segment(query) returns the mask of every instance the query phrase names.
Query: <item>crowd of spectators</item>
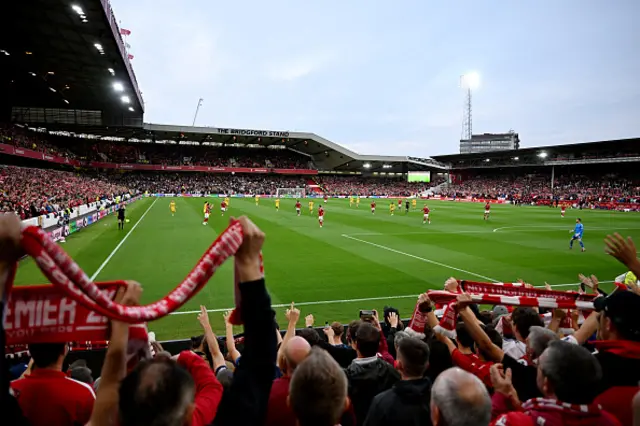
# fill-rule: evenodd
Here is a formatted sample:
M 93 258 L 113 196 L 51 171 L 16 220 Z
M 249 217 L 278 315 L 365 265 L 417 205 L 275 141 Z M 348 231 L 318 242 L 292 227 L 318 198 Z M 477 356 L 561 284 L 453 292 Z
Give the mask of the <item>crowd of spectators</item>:
M 609 294 L 599 288 L 597 277 L 581 277 L 585 288 L 597 295 L 593 311 L 545 310 L 541 308 L 496 306 L 491 309 L 473 303 L 470 295 L 463 292 L 455 278 L 446 280 L 444 289 L 457 295 L 454 310 L 457 323 L 448 333 L 437 313 L 450 308 L 434 304 L 426 293 L 418 297 L 415 314 L 427 320 L 421 329 L 405 326 L 397 309 L 386 306 L 380 316 L 376 310 L 366 311 L 345 327 L 338 322 L 316 329 L 312 312 L 305 315 L 292 303 L 285 313 L 287 324 L 279 331 L 261 268 L 260 252 L 265 236 L 249 219 L 242 217 L 244 240 L 236 256 L 238 304 L 245 330 L 240 341 L 234 337 L 229 313 L 225 313 L 226 339 L 216 337 L 204 305 L 197 319 L 204 334 L 191 339 L 193 350 L 170 355 L 155 341 L 151 356 L 132 365 L 126 356 L 129 325 L 112 320 L 111 337 L 100 376 L 97 380 L 80 361 L 71 365 L 66 373 L 62 370 L 68 349 L 65 343 L 29 345 L 31 361 L 17 372 L 4 363 L 1 393 L 2 419 L 12 425 L 150 425 L 381 426 L 392 425 L 533 426 L 538 425 L 633 426 L 640 420 L 640 291 L 636 277 L 640 275 L 640 264 L 634 244 L 618 235 L 606 237 L 606 250 L 634 275 Z M 0 215 L 0 277 L 19 256 L 19 223 L 14 216 Z M 142 288 L 131 281 L 118 300 L 125 305 L 138 305 Z M 0 287 L 0 301 L 5 301 L 5 282 Z
M 223 147 L 200 145 L 165 144 L 153 143 L 129 143 L 58 136 L 28 131 L 19 126 L 0 126 L 0 142 L 18 147 L 78 160 L 125 164 L 143 164 L 226 167 L 255 168 L 310 169 L 316 169 L 310 158 L 286 149 Z
M 129 192 L 129 188 L 123 185 L 114 183 L 103 177 L 62 171 L 8 166 L 1 166 L 0 171 L 0 212 L 16 212 L 21 219 L 25 219 L 48 214 L 57 214 L 67 209 L 74 208 L 84 204 L 90 204 L 102 199 L 112 198 Z
M 630 203 L 640 203 L 640 181 L 625 176 L 615 175 L 587 176 L 578 174 L 555 176 L 552 189 L 551 176 L 540 174 L 530 174 L 522 176 L 515 175 L 497 176 L 476 176 L 465 179 L 461 182 L 447 185 L 440 193 L 445 196 L 461 198 L 465 197 L 514 200 L 530 203 L 545 201 L 567 202 L 586 205 L 605 202 Z
M 316 178 L 316 182 L 325 193 L 329 196 L 348 196 L 352 195 L 373 196 L 398 196 L 402 197 L 413 196 L 420 194 L 439 183 L 407 182 L 406 177 L 371 177 L 349 176 L 327 176 L 323 175 Z

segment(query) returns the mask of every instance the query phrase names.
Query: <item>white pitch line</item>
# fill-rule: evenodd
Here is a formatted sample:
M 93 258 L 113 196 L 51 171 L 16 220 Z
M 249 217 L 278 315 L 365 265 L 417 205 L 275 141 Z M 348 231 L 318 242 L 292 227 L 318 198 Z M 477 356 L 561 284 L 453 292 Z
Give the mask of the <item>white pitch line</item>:
M 429 263 L 443 267 L 461 272 L 495 282 L 498 282 L 498 280 L 462 269 L 449 265 L 407 253 L 385 246 L 360 239 L 350 236 L 346 234 L 342 234 L 342 237 L 348 238 L 357 241 L 367 244 L 389 251 L 416 259 L 424 262 Z
M 156 198 L 133 226 L 130 230 L 109 255 L 96 271 L 90 278 L 91 281 L 94 281 L 100 273 L 128 238 L 130 235 L 136 228 L 151 209 L 159 198 Z
M 551 230 L 560 229 L 566 229 L 566 226 L 558 226 L 542 225 L 538 226 L 534 225 L 528 226 L 530 225 L 525 225 L 521 226 L 515 226 L 501 227 L 493 229 L 493 232 L 496 232 L 500 230 L 509 229 L 522 229 L 539 228 Z M 604 230 L 608 231 L 625 230 L 636 230 L 640 229 L 640 228 L 636 227 L 624 227 L 620 228 L 612 227 L 591 227 L 587 230 Z
M 294 306 L 299 306 L 322 305 L 331 304 L 350 303 L 371 301 L 416 298 L 420 295 L 414 294 L 416 295 L 401 295 L 381 297 L 362 298 L 319 301 L 303 302 L 296 302 Z M 192 311 L 180 311 L 171 313 L 168 315 L 178 315 L 195 314 L 200 313 L 200 310 L 196 310 Z M 221 312 L 225 312 L 234 309 L 234 307 L 227 308 L 209 309 L 206 311 L 210 313 Z M 279 308 L 290 307 L 290 302 L 285 304 L 278 304 L 270 306 L 273 308 Z M 580 284 L 578 283 L 574 284 L 561 284 L 551 285 L 551 287 L 559 287 Z M 540 287 L 544 288 L 544 286 L 535 286 Z
M 299 306 L 317 305 L 330 304 L 347 303 L 394 299 L 413 298 L 417 298 L 419 295 L 403 295 L 399 296 L 378 297 L 367 298 L 349 299 L 303 302 L 295 302 L 294 305 Z M 169 315 L 179 315 L 199 313 L 199 309 L 198 311 L 189 311 L 173 312 Z M 235 308 L 224 308 L 222 309 L 212 309 L 206 311 L 208 312 L 220 312 L 229 311 Z M 292 304 L 288 303 L 286 304 L 278 304 L 270 306 L 273 308 L 279 308 L 288 307 Z

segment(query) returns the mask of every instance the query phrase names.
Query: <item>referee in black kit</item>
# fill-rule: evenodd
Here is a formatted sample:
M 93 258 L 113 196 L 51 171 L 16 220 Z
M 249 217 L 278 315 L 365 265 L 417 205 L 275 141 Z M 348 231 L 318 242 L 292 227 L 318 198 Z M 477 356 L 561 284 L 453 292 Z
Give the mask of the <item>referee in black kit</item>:
M 408 214 L 410 207 L 410 203 L 408 199 L 406 200 L 405 201 L 405 214 Z
M 125 206 L 123 202 L 119 208 L 117 212 L 118 214 L 118 230 L 122 230 L 124 229 L 125 217 Z

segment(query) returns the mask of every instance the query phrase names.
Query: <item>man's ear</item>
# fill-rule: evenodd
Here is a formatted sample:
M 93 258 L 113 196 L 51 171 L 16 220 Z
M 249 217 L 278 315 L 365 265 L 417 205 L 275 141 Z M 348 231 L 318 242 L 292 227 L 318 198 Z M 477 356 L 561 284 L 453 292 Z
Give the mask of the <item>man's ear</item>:
M 195 407 L 195 403 L 190 403 L 185 411 L 185 413 L 183 421 L 183 425 L 187 426 L 191 426 L 193 418 L 193 414 Z
M 436 426 L 440 423 L 439 422 L 440 415 L 438 407 L 432 402 L 430 405 L 431 421 L 432 425 Z
M 291 408 L 290 395 L 291 394 L 287 394 L 286 402 L 287 406 L 287 407 Z

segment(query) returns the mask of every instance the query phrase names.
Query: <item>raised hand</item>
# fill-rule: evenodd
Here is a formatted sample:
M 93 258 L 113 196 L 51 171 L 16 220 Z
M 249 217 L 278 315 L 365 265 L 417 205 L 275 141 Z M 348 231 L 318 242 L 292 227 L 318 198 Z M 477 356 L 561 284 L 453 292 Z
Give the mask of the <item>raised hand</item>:
M 394 312 L 390 312 L 388 317 L 390 325 L 393 328 L 397 328 L 399 320 L 399 319 L 396 313 Z
M 310 314 L 305 317 L 305 326 L 308 327 L 312 327 L 314 324 L 315 320 L 313 314 Z
M 616 233 L 613 236 L 608 234 L 605 240 L 605 252 L 614 257 L 630 269 L 634 269 L 638 265 L 639 261 L 637 257 L 637 251 L 634 243 L 631 237 L 629 237 L 625 240 L 620 234 Z
M 203 329 L 210 328 L 210 322 L 207 310 L 205 306 L 201 304 L 200 308 L 200 312 L 197 317 L 198 320 Z M 225 321 L 226 323 L 226 318 Z
M 300 315 L 300 310 L 296 308 L 295 309 L 294 302 L 291 302 L 290 308 L 285 311 L 285 316 L 287 320 L 291 323 L 293 322 L 294 324 L 298 322 Z

